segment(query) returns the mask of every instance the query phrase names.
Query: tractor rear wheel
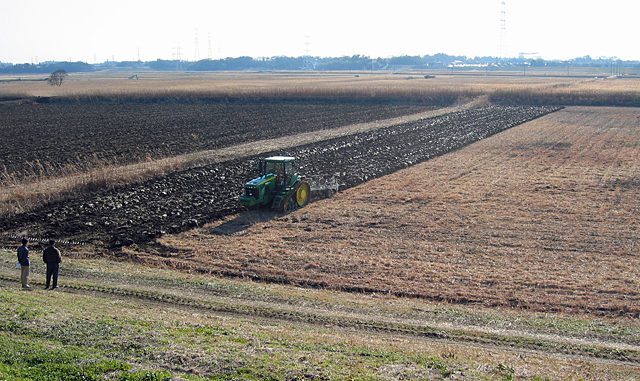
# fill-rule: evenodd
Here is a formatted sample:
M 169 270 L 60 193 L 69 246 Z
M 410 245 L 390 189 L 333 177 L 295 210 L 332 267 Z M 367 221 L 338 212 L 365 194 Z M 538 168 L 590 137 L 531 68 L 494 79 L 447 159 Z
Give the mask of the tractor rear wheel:
M 297 207 L 302 207 L 306 205 L 309 201 L 310 195 L 310 187 L 309 183 L 305 181 L 300 181 L 295 188 L 295 192 L 294 196 Z

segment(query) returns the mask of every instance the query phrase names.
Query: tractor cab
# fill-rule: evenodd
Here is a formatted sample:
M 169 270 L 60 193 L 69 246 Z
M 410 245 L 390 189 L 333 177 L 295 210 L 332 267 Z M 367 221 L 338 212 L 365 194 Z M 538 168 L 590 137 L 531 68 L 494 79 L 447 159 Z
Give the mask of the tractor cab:
M 286 212 L 305 205 L 308 203 L 310 194 L 310 187 L 304 176 L 300 176 L 296 171 L 295 158 L 286 156 L 272 156 L 259 161 L 259 170 L 260 176 L 245 183 L 244 191 L 239 200 L 243 206 L 250 207 L 270 206 L 274 209 Z
M 295 162 L 295 157 L 275 156 L 273 157 L 269 157 L 261 161 L 261 167 L 262 165 L 261 173 L 263 177 L 268 174 L 272 174 L 276 176 L 276 181 L 279 186 L 283 186 L 290 182 L 291 176 L 294 174 L 295 170 L 294 166 Z

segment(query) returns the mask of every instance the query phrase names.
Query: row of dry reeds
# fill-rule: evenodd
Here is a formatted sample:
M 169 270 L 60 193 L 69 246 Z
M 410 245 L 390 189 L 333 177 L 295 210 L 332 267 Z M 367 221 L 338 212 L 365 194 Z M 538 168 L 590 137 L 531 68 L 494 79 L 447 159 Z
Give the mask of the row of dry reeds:
M 38 160 L 24 162 L 24 168 L 20 170 L 10 170 L 4 163 L 0 167 L 0 188 L 5 187 L 18 186 L 25 183 L 37 182 L 56 177 L 66 177 L 82 173 L 86 173 L 96 170 L 102 170 L 113 167 L 125 165 L 116 158 L 108 158 L 100 157 L 97 152 L 92 155 L 82 157 L 76 156 L 73 160 L 63 163 L 56 163 L 48 161 Z M 164 157 L 161 153 L 148 152 L 142 156 L 135 159 L 135 163 L 150 163 Z
M 96 154 L 92 155 L 94 156 L 81 159 L 77 158 L 73 161 L 62 164 L 58 164 L 48 161 L 44 161 L 38 160 L 25 162 L 25 168 L 20 171 L 9 170 L 4 163 L 0 168 L 0 187 L 17 186 L 25 182 L 29 182 L 41 180 L 53 177 L 66 176 L 95 169 L 108 167 L 117 164 L 116 162 L 111 162 L 106 159 L 98 159 Z
M 379 104 L 409 103 L 445 106 L 453 104 L 460 99 L 473 97 L 481 95 L 480 91 L 470 90 L 417 88 L 398 88 L 394 87 L 384 88 L 338 88 L 300 87 L 284 89 L 268 88 L 263 89 L 199 91 L 187 90 L 149 90 L 136 92 L 128 91 L 99 91 L 54 97 L 41 97 L 35 98 L 35 102 L 50 103 L 137 103 L 141 104 L 150 103 L 279 103 L 285 102 L 302 103 L 360 103 Z
M 94 162 L 94 166 L 82 171 L 72 171 L 73 164 L 66 167 L 70 172 L 65 175 L 58 173 L 54 176 L 47 176 L 45 171 L 41 176 L 35 175 L 27 179 L 18 177 L 14 174 L 9 174 L 5 171 L 0 176 L 4 176 L 0 185 L 0 216 L 12 215 L 30 210 L 35 206 L 64 199 L 79 192 L 89 192 L 104 189 L 113 188 L 142 181 L 178 170 L 184 167 L 184 158 L 180 156 L 163 159 L 154 159 L 149 156 L 145 161 L 130 165 L 117 165 L 107 162 Z M 86 168 L 79 164 L 77 168 Z M 42 168 L 47 168 L 45 163 Z
M 32 98 L 35 102 L 64 104 L 73 103 L 145 104 L 196 103 L 239 103 L 256 104 L 290 102 L 295 103 L 348 103 L 391 104 L 398 103 L 425 104 L 437 106 L 447 106 L 453 104 L 460 99 L 488 95 L 491 103 L 507 105 L 548 105 L 613 106 L 640 107 L 640 91 L 632 90 L 599 90 L 572 88 L 569 83 L 564 87 L 550 87 L 533 88 L 529 87 L 496 89 L 475 89 L 395 87 L 363 87 L 357 88 L 341 87 L 308 87 L 216 90 L 150 89 L 139 91 L 94 91 L 90 93 L 80 93 L 54 97 L 40 97 Z
M 640 107 L 640 91 L 606 91 L 584 90 L 561 90 L 539 89 L 521 88 L 523 89 L 510 89 L 496 90 L 490 94 L 490 101 L 497 104 L 510 105 L 551 105 L 574 106 L 611 106 L 634 107 Z

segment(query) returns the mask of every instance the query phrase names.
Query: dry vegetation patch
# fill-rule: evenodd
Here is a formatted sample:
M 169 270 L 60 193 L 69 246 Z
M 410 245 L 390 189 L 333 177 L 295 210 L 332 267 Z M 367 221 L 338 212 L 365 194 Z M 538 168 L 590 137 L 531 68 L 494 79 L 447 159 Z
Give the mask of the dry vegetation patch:
M 140 73 L 138 81 L 126 80 L 126 74 L 116 72 L 85 73 L 75 73 L 70 75 L 62 87 L 52 87 L 43 82 L 15 81 L 0 84 L 0 94 L 6 97 L 30 95 L 36 96 L 102 97 L 159 95 L 170 96 L 177 93 L 188 94 L 212 94 L 238 96 L 257 95 L 296 94 L 300 96 L 307 95 L 326 95 L 332 97 L 339 95 L 360 95 L 364 97 L 392 95 L 422 95 L 437 94 L 445 91 L 458 93 L 482 91 L 513 86 L 538 86 L 557 83 L 574 83 L 576 79 L 552 77 L 528 77 L 514 76 L 510 77 L 477 75 L 465 76 L 450 76 L 445 73 L 436 75 L 436 78 L 424 79 L 418 72 L 411 75 L 404 73 L 359 73 L 357 78 L 354 73 L 344 72 L 284 73 L 261 73 L 233 72 L 198 73 L 152 72 Z
M 639 316 L 640 312 L 638 237 L 640 218 L 639 187 L 635 186 L 640 175 L 639 111 L 635 109 L 570 108 L 510 130 L 456 152 L 367 183 L 283 217 L 251 224 L 231 235 L 212 234 L 215 225 L 162 239 L 161 243 L 189 252 L 187 259 L 184 255 L 163 258 L 129 250 L 130 254 L 147 262 L 235 275 L 339 289 L 379 291 L 464 303 L 516 306 L 541 310 L 581 311 L 599 314 Z

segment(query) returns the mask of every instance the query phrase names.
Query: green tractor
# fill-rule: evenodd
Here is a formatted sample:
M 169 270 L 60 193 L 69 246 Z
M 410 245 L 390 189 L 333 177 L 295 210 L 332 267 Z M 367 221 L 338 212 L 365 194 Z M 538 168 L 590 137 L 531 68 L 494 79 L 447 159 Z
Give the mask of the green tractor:
M 242 205 L 251 208 L 263 206 L 268 206 L 277 211 L 288 212 L 304 206 L 309 202 L 310 192 L 310 186 L 304 177 L 295 172 L 295 157 L 275 156 L 266 158 L 259 163 L 261 176 L 247 182 L 244 187 L 244 191 L 239 200 Z

